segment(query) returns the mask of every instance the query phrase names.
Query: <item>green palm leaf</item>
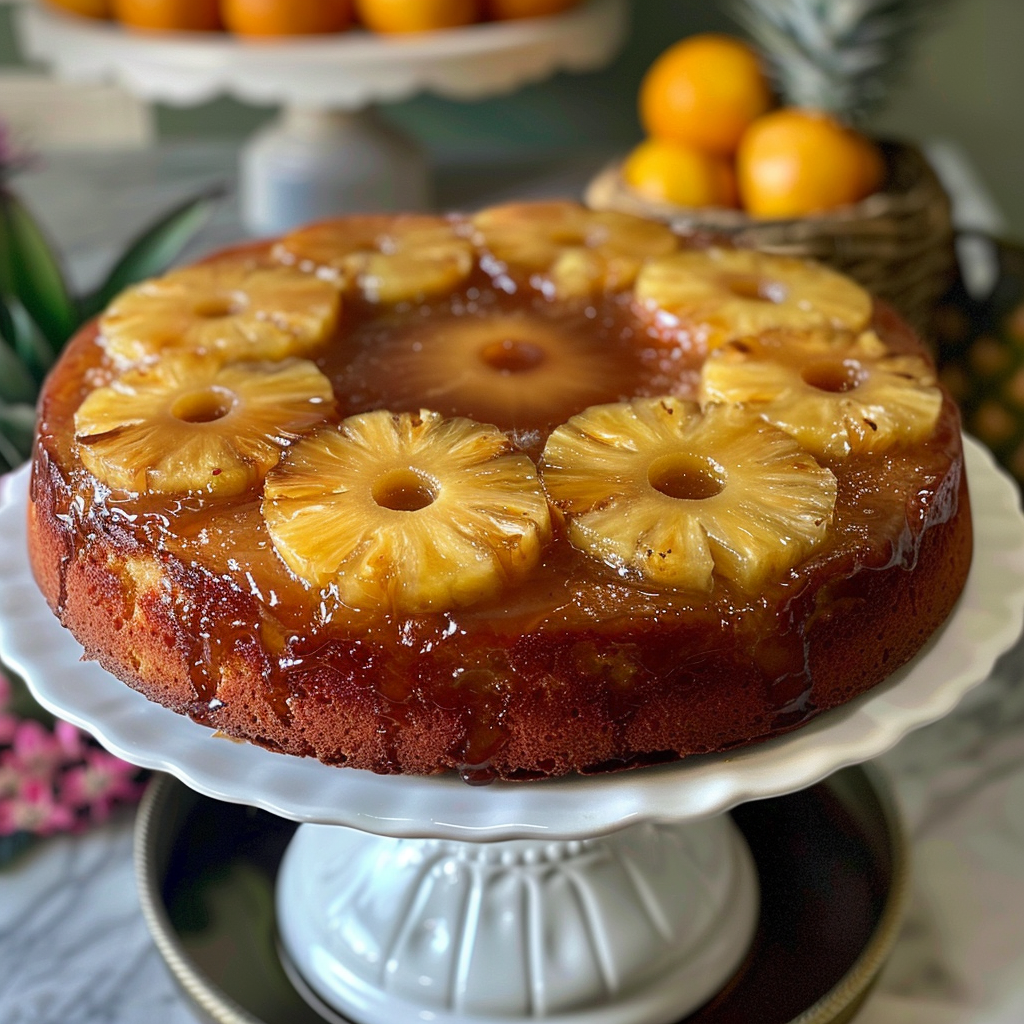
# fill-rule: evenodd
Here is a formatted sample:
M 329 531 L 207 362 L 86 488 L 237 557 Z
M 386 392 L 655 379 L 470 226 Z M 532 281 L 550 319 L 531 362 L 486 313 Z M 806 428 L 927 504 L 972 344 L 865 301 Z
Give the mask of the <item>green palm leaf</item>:
M 0 339 L 0 402 L 33 402 L 38 388 L 38 383 L 31 373 L 27 370 L 8 340 L 8 336 L 5 330 Z
M 33 440 L 36 416 L 34 406 L 26 403 L 9 404 L 0 402 L 0 468 L 4 471 L 15 468 L 29 457 Z
M 14 318 L 5 298 L 6 293 L 3 289 L 2 281 L 0 283 L 0 338 L 7 344 L 13 346 L 17 328 Z M 0 263 L 2 263 L 2 258 L 0 258 Z
M 14 330 L 11 343 L 17 357 L 24 367 L 37 380 L 37 385 L 41 383 L 55 359 L 55 349 L 42 334 L 32 317 L 20 302 L 15 301 L 9 305 Z
M 68 289 L 62 269 L 52 248 L 30 214 L 18 198 L 7 189 L 0 189 L 0 231 L 5 237 L 4 254 L 7 266 L 1 280 L 6 279 L 10 292 L 18 299 L 54 350 L 58 350 L 75 330 L 79 322 L 78 309 Z

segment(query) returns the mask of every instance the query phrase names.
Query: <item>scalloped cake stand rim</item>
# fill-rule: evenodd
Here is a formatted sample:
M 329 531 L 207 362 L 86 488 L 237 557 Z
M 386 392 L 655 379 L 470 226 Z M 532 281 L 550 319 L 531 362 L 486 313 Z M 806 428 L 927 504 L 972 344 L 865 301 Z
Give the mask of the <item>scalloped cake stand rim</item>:
M 975 534 L 975 552 L 969 579 L 953 614 L 916 658 L 870 692 L 782 737 L 728 753 L 687 758 L 679 763 L 605 775 L 470 787 L 453 775 L 427 777 L 387 776 L 332 766 L 222 738 L 207 728 L 151 702 L 91 662 L 81 661 L 82 648 L 57 622 L 35 584 L 28 562 L 24 510 L 28 489 L 27 466 L 5 479 L 0 507 L 0 656 L 26 679 L 35 697 L 49 710 L 94 734 L 111 752 L 147 768 L 166 771 L 207 797 L 259 807 L 288 819 L 344 825 L 380 835 L 478 841 L 531 838 L 574 839 L 602 834 L 646 820 L 700 820 L 750 800 L 781 795 L 811 786 L 838 769 L 883 754 L 910 731 L 944 717 L 970 689 L 987 678 L 997 658 L 1017 640 L 1024 615 L 1024 521 L 1016 486 L 978 443 L 968 438 L 965 443 Z
M 214 32 L 145 32 L 126 29 L 116 23 L 91 20 L 47 8 L 38 3 L 27 4 L 19 13 L 19 27 L 27 50 L 68 77 L 90 79 L 115 77 L 144 98 L 179 104 L 203 102 L 224 91 L 254 102 L 294 102 L 354 109 L 373 102 L 398 100 L 428 89 L 453 98 L 478 98 L 503 92 L 562 70 L 589 70 L 607 61 L 624 37 L 627 23 L 624 0 L 590 0 L 580 6 L 548 17 L 479 24 L 427 33 L 379 35 L 360 30 L 331 35 L 252 40 Z

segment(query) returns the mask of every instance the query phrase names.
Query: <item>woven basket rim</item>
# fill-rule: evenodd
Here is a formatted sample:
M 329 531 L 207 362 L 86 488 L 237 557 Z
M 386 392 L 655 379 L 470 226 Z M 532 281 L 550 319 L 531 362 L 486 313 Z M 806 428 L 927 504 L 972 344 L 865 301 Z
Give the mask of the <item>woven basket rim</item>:
M 754 231 L 820 230 L 824 232 L 834 225 L 882 221 L 914 214 L 929 207 L 937 201 L 948 205 L 948 198 L 937 176 L 918 147 L 909 142 L 878 139 L 888 166 L 885 188 L 857 202 L 829 211 L 785 218 L 755 218 L 741 210 L 707 207 L 684 207 L 648 199 L 636 193 L 624 182 L 621 172 L 623 161 L 618 159 L 605 166 L 592 181 L 586 192 L 587 203 L 596 208 L 621 208 L 617 201 L 624 201 L 627 206 L 670 222 L 675 229 L 702 228 L 726 234 Z

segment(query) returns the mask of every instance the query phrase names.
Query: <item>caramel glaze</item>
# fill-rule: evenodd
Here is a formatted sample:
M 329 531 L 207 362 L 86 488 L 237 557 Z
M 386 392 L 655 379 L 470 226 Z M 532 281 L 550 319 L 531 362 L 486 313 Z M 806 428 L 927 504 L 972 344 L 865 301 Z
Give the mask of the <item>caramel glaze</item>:
M 839 481 L 836 513 L 827 541 L 809 560 L 752 597 L 717 579 L 711 595 L 660 591 L 574 551 L 558 527 L 538 569 L 523 583 L 490 602 L 453 612 L 400 617 L 349 609 L 298 580 L 278 557 L 262 523 L 258 493 L 237 498 L 138 496 L 112 491 L 93 479 L 75 455 L 73 417 L 82 398 L 111 374 L 91 325 L 72 341 L 43 393 L 30 513 L 32 554 L 38 580 L 57 614 L 104 666 L 147 695 L 212 727 L 277 749 L 385 773 L 457 770 L 470 782 L 608 770 L 727 748 L 788 730 L 880 681 L 915 653 L 950 611 L 968 570 L 971 543 L 958 415 L 947 397 L 935 434 L 921 445 L 827 463 Z M 502 293 L 478 279 L 452 298 L 383 315 L 348 299 L 339 335 L 315 360 L 336 385 L 336 419 L 370 409 L 415 410 L 422 407 L 496 423 L 535 459 L 552 428 L 586 406 L 644 395 L 694 395 L 701 356 L 670 348 L 643 333 L 623 296 L 569 307 Z M 565 374 L 492 366 L 493 387 L 483 392 L 475 378 L 423 383 L 415 368 L 446 358 L 444 325 L 488 315 L 523 316 L 566 338 L 567 353 L 588 371 L 571 386 L 559 386 Z M 894 350 L 920 352 L 920 344 L 894 313 L 879 305 L 873 326 Z M 156 573 L 128 570 L 133 560 Z

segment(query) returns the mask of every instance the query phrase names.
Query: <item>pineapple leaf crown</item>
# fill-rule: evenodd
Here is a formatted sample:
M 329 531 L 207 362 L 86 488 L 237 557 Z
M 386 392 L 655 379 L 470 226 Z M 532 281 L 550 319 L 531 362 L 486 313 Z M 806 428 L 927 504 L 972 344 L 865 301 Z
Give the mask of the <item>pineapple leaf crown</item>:
M 28 209 L 10 187 L 9 177 L 26 162 L 13 158 L 0 125 L 0 343 L 0 473 L 14 468 L 29 456 L 35 429 L 35 404 L 41 384 L 66 342 L 80 325 L 103 309 L 114 296 L 132 283 L 162 272 L 181 252 L 207 220 L 223 189 L 214 188 L 182 203 L 143 231 L 130 245 L 99 286 L 88 294 L 77 296 L 71 292 L 58 255 Z
M 916 36 L 945 4 L 944 0 L 730 0 L 734 17 L 750 33 L 766 58 L 781 97 L 790 105 L 826 111 L 848 121 L 859 121 L 883 104 L 894 82 L 903 71 Z

